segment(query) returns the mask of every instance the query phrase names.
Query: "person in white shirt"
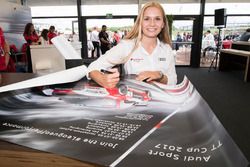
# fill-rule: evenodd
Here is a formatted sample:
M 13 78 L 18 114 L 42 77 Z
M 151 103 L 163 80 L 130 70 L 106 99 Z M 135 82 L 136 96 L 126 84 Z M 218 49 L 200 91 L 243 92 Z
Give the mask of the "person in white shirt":
M 171 46 L 171 41 L 169 35 L 169 30 L 167 21 L 164 10 L 161 5 L 157 2 L 153 1 L 145 4 L 141 10 L 139 15 L 132 29 L 126 37 L 119 44 L 108 51 L 102 56 L 98 59 L 89 65 L 88 70 L 89 70 L 88 77 L 92 79 L 102 86 L 106 88 L 112 88 L 116 86 L 120 79 L 119 77 L 120 75 L 117 69 L 110 69 L 114 66 L 120 64 L 124 64 L 124 69 L 126 74 L 135 74 L 137 75 L 136 79 L 140 81 L 144 81 L 148 82 L 153 81 L 157 81 L 161 83 L 174 85 L 177 81 L 177 77 L 175 67 L 175 61 Z M 111 72 L 111 74 L 103 73 L 102 74 L 101 69 L 107 70 Z
M 97 31 L 97 27 L 94 27 L 90 37 L 90 41 L 92 41 L 94 48 L 92 51 L 92 57 L 100 57 L 100 49 L 99 44 L 100 46 L 99 42 L 100 44 L 99 37 L 99 32 Z M 96 56 L 95 54 L 96 51 Z
M 212 35 L 210 30 L 207 30 L 204 37 L 202 41 L 202 45 L 203 55 L 201 61 L 201 63 L 205 63 L 206 59 L 206 52 L 209 51 L 215 52 L 216 50 L 216 45 L 214 37 L 213 33 Z
M 208 47 L 216 47 L 215 40 L 213 34 L 211 34 L 210 30 L 207 30 L 206 34 L 205 32 L 205 36 L 202 41 L 202 49 L 206 49 Z
M 49 45 L 48 31 L 49 33 L 48 29 L 43 29 L 40 36 L 39 37 L 38 43 L 41 45 Z

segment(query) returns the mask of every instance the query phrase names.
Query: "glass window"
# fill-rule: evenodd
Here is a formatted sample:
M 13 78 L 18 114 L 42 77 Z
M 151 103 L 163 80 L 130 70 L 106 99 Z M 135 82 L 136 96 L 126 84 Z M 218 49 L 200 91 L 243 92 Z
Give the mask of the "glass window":
M 204 19 L 204 23 L 203 28 L 205 32 L 207 29 L 216 28 L 214 25 L 214 16 L 205 16 Z
M 54 25 L 58 34 L 65 34 L 67 35 L 72 34 L 72 24 L 78 19 L 76 18 L 55 18 L 49 19 L 51 18 L 47 18 L 45 19 L 32 19 L 33 25 L 34 23 L 35 29 L 39 32 L 43 31 L 42 30 L 42 29 L 47 28 L 47 29 L 52 25 Z M 75 31 L 77 31 L 76 29 Z
M 134 19 L 132 18 L 115 18 L 111 19 L 87 19 L 86 22 L 87 30 L 86 35 L 87 33 L 87 37 L 90 41 L 90 35 L 92 32 L 92 31 L 96 29 L 99 33 L 101 30 L 102 25 L 106 25 L 107 27 L 107 32 L 110 40 L 112 44 L 112 47 L 116 45 L 118 43 L 114 43 L 117 41 L 114 41 L 114 32 L 116 31 L 117 35 L 121 38 L 120 39 L 124 37 L 134 24 Z M 92 51 L 89 47 L 88 52 L 88 58 L 89 58 L 100 57 L 98 56 L 102 53 L 98 50 L 98 51 L 96 50 Z M 91 46 L 88 45 L 90 48 Z M 96 45 L 95 47 L 97 47 Z
M 250 23 L 249 16 L 227 16 L 226 27 L 221 29 L 222 30 L 220 34 L 221 38 L 220 39 L 221 48 L 230 48 L 233 41 L 235 41 L 239 40 L 242 33 L 246 31 L 246 29 L 250 27 Z M 217 47 L 218 39 L 218 35 L 219 29 L 215 26 L 214 25 L 214 17 L 204 17 L 203 34 L 204 34 L 203 39 L 205 35 L 207 30 L 210 30 L 212 35 L 214 35 L 214 39 Z M 217 53 L 215 49 L 210 49 L 206 51 L 205 50 L 205 46 L 204 48 L 202 47 L 201 54 L 201 62 L 200 66 L 203 67 L 210 67 L 212 61 Z M 204 40 L 202 40 L 202 45 L 203 47 L 204 42 L 207 42 Z
M 176 0 L 159 0 L 158 3 L 159 1 L 162 5 L 166 14 L 179 15 L 190 15 L 199 14 L 200 12 L 200 1 L 194 0 L 180 0 L 182 1 Z M 142 4 L 144 4 L 151 0 L 142 0 Z
M 44 17 L 63 16 L 77 16 L 77 7 L 76 5 L 74 6 L 37 6 L 31 7 L 31 13 L 32 17 Z
M 215 3 L 206 3 L 205 10 L 205 14 L 214 14 L 214 11 L 215 9 L 226 8 L 226 14 L 249 14 L 250 4 L 250 3 L 225 3 L 217 2 Z
M 174 50 L 175 55 L 176 65 L 190 65 L 191 52 L 192 38 L 193 21 L 191 20 L 174 20 L 172 26 L 172 42 Z
M 77 4 L 77 0 L 52 0 L 54 1 L 50 0 L 20 0 L 22 1 L 29 6 L 68 6 L 75 5 Z
M 91 28 L 96 27 L 100 28 L 103 26 L 101 25 L 105 25 L 109 28 L 113 28 L 114 29 L 119 28 L 123 27 L 121 28 L 132 27 L 134 24 L 134 19 L 128 19 L 122 18 L 124 19 L 88 19 L 86 23 L 87 24 L 87 28 Z
M 138 13 L 138 0 L 121 0 L 117 1 L 111 0 L 107 0 L 103 1 L 99 0 L 82 0 L 82 15 L 85 16 L 106 16 L 107 14 L 118 15 L 137 15 Z
M 246 30 L 246 29 L 250 27 L 250 21 L 249 17 L 245 16 L 228 16 L 227 19 L 227 25 L 224 31 L 224 39 L 236 41 L 240 39 L 241 34 L 243 34 Z
M 232 28 L 239 29 L 239 28 L 242 29 L 240 28 L 246 29 L 250 27 L 250 21 L 249 16 L 228 16 L 227 19 L 227 28 L 234 29 Z
M 223 30 L 221 36 L 222 34 L 222 39 L 238 40 L 239 35 L 243 33 L 246 29 L 250 27 L 250 21 L 248 16 L 227 16 L 226 26 Z M 203 30 L 204 34 L 207 30 L 209 30 L 213 33 L 219 30 L 216 28 L 218 27 L 214 26 L 214 17 L 206 16 L 208 17 L 204 17 L 204 21 Z
M 198 3 L 179 3 L 177 4 L 162 4 L 162 5 L 164 8 L 166 14 L 178 15 L 193 14 L 199 14 L 200 12 L 200 4 Z
M 108 14 L 117 15 L 137 15 L 138 13 L 138 5 L 134 4 L 130 5 L 126 5 L 127 4 L 123 5 L 83 5 L 82 8 L 82 15 L 85 16 L 104 16 Z

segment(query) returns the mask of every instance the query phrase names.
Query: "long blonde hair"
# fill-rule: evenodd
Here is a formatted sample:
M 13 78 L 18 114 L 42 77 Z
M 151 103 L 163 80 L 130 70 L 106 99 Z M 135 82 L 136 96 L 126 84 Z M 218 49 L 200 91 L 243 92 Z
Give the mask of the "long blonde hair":
M 162 42 L 170 45 L 171 47 L 171 40 L 169 34 L 169 28 L 167 19 L 163 8 L 160 3 L 159 3 L 155 1 L 150 1 L 152 2 L 147 2 L 140 11 L 139 15 L 138 15 L 135 23 L 131 30 L 124 38 L 125 39 L 131 40 L 135 40 L 135 44 L 132 50 L 129 54 L 130 55 L 126 56 L 122 61 L 121 59 L 121 63 L 124 63 L 128 61 L 134 51 L 138 48 L 139 44 L 139 43 L 142 39 L 142 23 L 144 15 L 146 9 L 150 7 L 155 7 L 159 9 L 161 11 L 163 19 L 164 25 L 164 26 L 161 31 L 158 35 L 158 39 Z
M 146 9 L 150 7 L 155 7 L 159 9 L 161 11 L 163 19 L 164 25 L 164 26 L 161 31 L 157 36 L 161 42 L 171 45 L 171 40 L 169 34 L 169 28 L 167 19 L 163 8 L 160 3 L 156 2 L 157 1 L 154 1 L 146 3 L 140 11 L 139 15 L 138 15 L 135 23 L 131 30 L 125 38 L 126 39 L 136 39 L 136 45 L 141 41 L 142 37 L 142 23 L 144 14 Z

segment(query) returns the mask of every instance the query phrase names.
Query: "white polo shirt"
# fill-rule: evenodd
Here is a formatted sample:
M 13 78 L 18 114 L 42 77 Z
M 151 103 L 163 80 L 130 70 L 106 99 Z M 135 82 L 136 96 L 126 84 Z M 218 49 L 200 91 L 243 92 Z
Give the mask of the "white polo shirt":
M 112 48 L 103 55 L 98 59 L 89 65 L 88 70 L 90 72 L 94 70 L 109 69 L 115 65 L 120 64 L 125 61 L 122 60 L 127 60 L 124 65 L 125 74 L 138 74 L 144 71 L 162 71 L 162 73 L 168 77 L 168 84 L 173 85 L 177 83 L 177 77 L 175 67 L 175 61 L 172 49 L 169 45 L 161 42 L 157 38 L 157 45 L 150 55 L 139 43 L 139 47 L 130 54 L 135 44 L 135 40 L 123 40 L 116 46 Z M 129 55 L 129 59 L 127 59 Z

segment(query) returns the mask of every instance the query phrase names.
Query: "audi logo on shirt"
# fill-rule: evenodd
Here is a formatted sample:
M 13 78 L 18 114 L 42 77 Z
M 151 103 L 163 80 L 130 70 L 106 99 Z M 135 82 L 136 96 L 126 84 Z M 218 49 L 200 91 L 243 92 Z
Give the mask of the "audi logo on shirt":
M 166 61 L 166 60 L 165 56 L 164 58 L 158 58 L 160 62 L 161 61 Z

